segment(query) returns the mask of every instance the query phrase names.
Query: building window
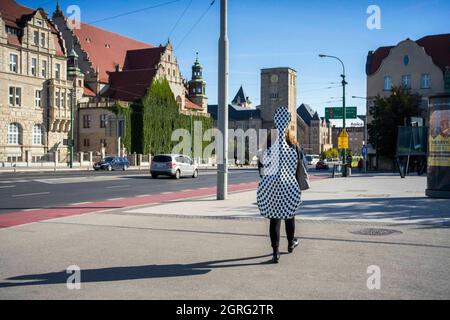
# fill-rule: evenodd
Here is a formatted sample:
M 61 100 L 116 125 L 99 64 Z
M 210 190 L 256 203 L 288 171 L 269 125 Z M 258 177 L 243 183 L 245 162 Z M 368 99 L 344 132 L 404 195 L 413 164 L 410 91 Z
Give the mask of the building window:
M 46 42 L 45 39 L 46 41 L 45 33 L 41 33 L 40 36 L 40 41 L 41 47 L 46 47 L 46 43 L 44 42 Z
M 42 140 L 43 142 L 42 136 L 43 138 L 42 126 L 40 125 L 34 125 L 33 128 L 33 138 L 32 140 L 34 145 L 42 145 Z
M 411 87 L 411 75 L 403 75 L 401 79 L 401 81 L 403 88 L 408 89 L 412 88 Z
M 85 147 L 89 147 L 90 145 L 90 140 L 88 139 L 84 139 L 83 142 L 83 146 Z
M 421 88 L 423 89 L 427 89 L 431 88 L 431 75 L 429 74 L 422 74 L 421 77 Z
M 32 76 L 36 76 L 37 74 L 37 60 L 36 58 L 32 58 L 31 61 L 31 74 Z
M 64 109 L 66 106 L 66 92 L 62 92 L 61 95 L 61 104 Z
M 59 80 L 60 79 L 61 71 L 61 65 L 58 63 L 56 63 L 55 66 L 55 78 Z
M 101 114 L 100 117 L 100 128 L 106 128 L 107 114 Z
M 8 127 L 8 137 L 7 142 L 8 140 L 8 144 L 13 144 L 17 145 L 20 144 L 20 128 L 19 124 L 15 123 L 10 123 Z
M 47 74 L 47 61 L 45 60 L 42 61 L 41 70 L 41 76 L 44 78 L 46 78 Z
M 58 89 L 55 93 L 55 97 L 56 105 L 58 108 L 61 106 L 60 101 L 60 92 Z
M 83 115 L 83 128 L 90 128 L 91 124 L 91 116 L 89 115 Z
M 37 46 L 39 43 L 39 33 L 38 31 L 34 31 L 33 34 L 33 44 Z
M 14 54 L 10 54 L 10 64 L 9 62 L 10 67 L 10 71 L 16 73 L 18 73 L 18 55 Z
M 21 106 L 21 88 L 17 87 L 9 87 L 9 102 L 10 106 Z
M 41 97 L 42 91 L 40 90 L 35 90 L 35 107 L 41 107 Z
M 6 30 L 7 34 L 8 34 L 20 37 L 22 34 L 22 33 L 20 29 L 8 26 L 6 26 Z
M 392 78 L 389 76 L 385 76 L 384 79 L 384 84 L 383 89 L 386 91 L 390 91 L 392 88 Z

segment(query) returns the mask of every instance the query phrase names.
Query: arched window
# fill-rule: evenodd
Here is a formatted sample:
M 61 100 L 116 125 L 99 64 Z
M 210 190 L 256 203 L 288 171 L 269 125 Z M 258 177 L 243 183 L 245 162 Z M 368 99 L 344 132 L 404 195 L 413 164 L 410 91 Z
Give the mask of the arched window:
M 19 124 L 15 123 L 10 123 L 8 127 L 8 144 L 20 144 L 20 128 Z
M 32 140 L 34 145 L 40 145 L 44 144 L 42 142 L 43 139 L 41 138 L 43 137 L 42 126 L 38 124 L 33 126 L 33 138 Z

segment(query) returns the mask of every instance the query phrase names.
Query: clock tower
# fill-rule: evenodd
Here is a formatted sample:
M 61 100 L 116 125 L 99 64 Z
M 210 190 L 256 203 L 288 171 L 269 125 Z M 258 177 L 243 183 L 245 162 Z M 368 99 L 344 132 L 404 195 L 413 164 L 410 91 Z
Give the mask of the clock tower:
M 296 98 L 296 92 L 297 72 L 291 68 L 287 67 L 283 68 L 277 68 L 261 69 L 261 103 L 260 110 L 263 123 L 263 128 L 270 129 L 274 127 L 274 123 L 273 119 L 275 111 L 279 106 L 286 106 L 291 114 L 291 122 L 289 128 L 294 134 L 296 136 L 297 127 Z

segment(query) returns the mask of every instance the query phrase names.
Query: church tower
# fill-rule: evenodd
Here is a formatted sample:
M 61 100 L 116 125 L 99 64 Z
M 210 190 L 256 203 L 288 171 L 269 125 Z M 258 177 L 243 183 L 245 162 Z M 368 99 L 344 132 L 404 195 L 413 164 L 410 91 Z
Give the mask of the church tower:
M 198 52 L 196 58 L 194 65 L 192 67 L 192 75 L 191 79 L 188 84 L 189 90 L 189 94 L 188 96 L 190 100 L 199 106 L 201 106 L 206 113 L 207 109 L 207 98 L 205 89 L 206 87 L 206 83 L 202 76 L 203 66 L 199 63 L 198 58 Z

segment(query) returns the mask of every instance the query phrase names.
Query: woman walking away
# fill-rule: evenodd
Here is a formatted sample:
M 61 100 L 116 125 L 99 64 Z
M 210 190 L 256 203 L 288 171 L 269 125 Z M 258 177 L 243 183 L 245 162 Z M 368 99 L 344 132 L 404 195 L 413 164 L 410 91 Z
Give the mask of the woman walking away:
M 295 228 L 295 214 L 301 202 L 300 195 L 300 188 L 296 178 L 297 165 L 299 160 L 295 139 L 289 138 L 290 143 L 287 142 L 287 130 L 291 120 L 289 110 L 285 107 L 280 107 L 275 111 L 274 121 L 277 132 L 276 139 L 264 153 L 262 157 L 263 171 L 263 176 L 259 184 L 257 192 L 257 203 L 262 216 L 270 219 L 270 233 L 271 243 L 273 250 L 273 262 L 278 263 L 280 256 L 279 248 L 280 236 L 281 220 L 285 220 L 285 224 L 288 241 L 288 252 L 291 253 L 298 244 L 298 239 L 294 238 Z

